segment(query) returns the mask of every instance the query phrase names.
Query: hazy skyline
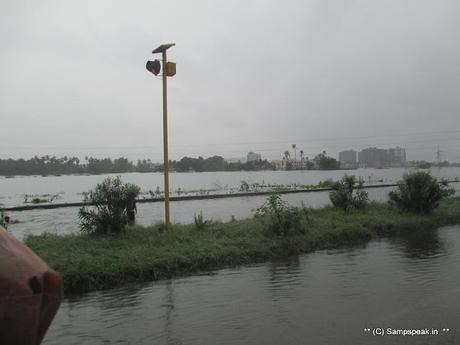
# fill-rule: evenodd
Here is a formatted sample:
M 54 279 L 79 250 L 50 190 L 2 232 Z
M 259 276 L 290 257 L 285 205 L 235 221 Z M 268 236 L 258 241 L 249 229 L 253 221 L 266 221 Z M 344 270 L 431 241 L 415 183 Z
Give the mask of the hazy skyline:
M 323 150 L 334 156 L 343 149 L 360 149 L 370 146 L 387 148 L 400 145 L 406 148 L 408 159 L 434 160 L 438 143 L 443 151 L 443 159 L 460 162 L 460 36 L 457 22 L 460 11 L 458 1 L 305 1 L 167 1 L 4 1 L 0 3 L 0 38 L 2 45 L 0 59 L 0 109 L 2 136 L 0 157 L 30 157 L 34 155 L 126 156 L 132 159 L 147 158 L 157 161 L 162 160 L 161 81 L 145 70 L 145 61 L 153 58 L 151 50 L 162 43 L 175 42 L 177 46 L 170 50 L 169 59 L 177 63 L 177 75 L 169 80 L 169 126 L 171 159 L 191 156 L 220 154 L 227 158 L 246 156 L 247 151 L 254 151 L 269 159 L 279 158 L 294 143 L 310 157 Z

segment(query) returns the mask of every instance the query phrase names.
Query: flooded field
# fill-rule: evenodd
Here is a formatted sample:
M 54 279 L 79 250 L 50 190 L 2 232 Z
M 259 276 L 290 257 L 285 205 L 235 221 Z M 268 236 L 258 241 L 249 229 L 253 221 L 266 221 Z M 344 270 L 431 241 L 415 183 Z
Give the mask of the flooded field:
M 176 191 L 180 188 L 182 192 L 187 191 L 212 190 L 221 193 L 238 188 L 243 180 L 251 184 L 312 185 L 329 179 L 338 181 L 345 173 L 360 176 L 372 184 L 397 182 L 407 170 L 400 168 L 391 169 L 362 169 L 346 171 L 276 171 L 242 172 L 186 173 L 171 173 L 171 189 Z M 23 205 L 25 195 L 59 195 L 53 202 L 77 202 L 82 200 L 82 193 L 91 189 L 108 175 L 97 175 L 93 176 L 61 176 L 0 178 L 0 201 L 5 207 Z M 264 196 L 211 200 L 180 201 L 171 203 L 173 222 L 189 223 L 193 221 L 194 215 L 203 212 L 204 218 L 227 221 L 234 217 L 238 219 L 253 216 L 253 210 L 260 206 L 267 197 Z M 17 212 L 10 212 L 11 217 L 20 223 L 10 225 L 10 230 L 20 238 L 27 234 L 38 234 L 43 232 L 64 233 L 78 231 L 78 207 L 46 210 L 33 210 Z M 328 192 L 292 194 L 283 195 L 283 199 L 294 205 L 300 205 L 302 201 L 307 207 L 320 207 L 329 203 Z M 162 186 L 162 174 L 154 173 L 130 173 L 121 175 L 124 181 L 138 184 L 144 192 Z M 138 211 L 137 223 L 144 225 L 149 225 L 163 220 L 163 203 L 157 203 L 138 204 Z M 433 175 L 453 180 L 460 176 L 460 168 L 432 169 Z M 369 189 L 370 199 L 382 201 L 386 200 L 389 188 Z M 460 183 L 452 185 L 460 189 Z
M 289 186 L 314 185 L 329 180 L 337 180 L 346 174 L 362 177 L 367 184 L 396 183 L 408 169 L 400 168 L 392 168 L 390 169 L 368 169 L 325 171 L 312 170 L 306 171 L 264 171 L 242 172 L 214 172 L 192 173 L 170 173 L 170 188 L 173 195 L 190 195 L 204 193 L 216 193 L 235 192 L 240 189 L 243 180 L 250 185 L 280 185 Z M 55 176 L 21 176 L 8 178 L 0 177 L 0 206 L 7 207 L 22 205 L 29 202 L 34 198 L 43 198 L 53 203 L 78 202 L 82 200 L 82 194 L 93 188 L 107 176 L 117 176 L 117 174 L 108 174 L 104 175 L 77 175 Z M 149 197 L 158 190 L 163 191 L 163 175 L 159 173 L 125 173 L 120 175 L 124 181 L 134 183 L 141 187 L 142 197 Z M 436 168 L 431 169 L 434 176 L 453 180 L 460 177 L 460 168 L 449 167 L 440 169 Z

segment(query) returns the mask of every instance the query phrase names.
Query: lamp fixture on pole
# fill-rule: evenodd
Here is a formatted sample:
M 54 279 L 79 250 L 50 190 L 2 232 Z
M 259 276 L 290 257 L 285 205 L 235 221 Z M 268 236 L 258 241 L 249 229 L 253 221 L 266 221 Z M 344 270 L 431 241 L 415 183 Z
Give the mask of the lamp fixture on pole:
M 165 216 L 165 225 L 170 225 L 169 187 L 169 169 L 168 146 L 168 132 L 167 109 L 167 77 L 173 77 L 176 73 L 176 64 L 173 62 L 168 62 L 166 51 L 176 45 L 173 43 L 161 45 L 152 51 L 152 54 L 162 53 L 162 70 L 163 92 L 163 134 L 164 162 L 163 166 L 164 174 L 164 194 Z M 157 59 L 153 61 L 147 61 L 146 65 L 146 69 L 155 75 L 159 74 L 161 68 L 160 61 Z

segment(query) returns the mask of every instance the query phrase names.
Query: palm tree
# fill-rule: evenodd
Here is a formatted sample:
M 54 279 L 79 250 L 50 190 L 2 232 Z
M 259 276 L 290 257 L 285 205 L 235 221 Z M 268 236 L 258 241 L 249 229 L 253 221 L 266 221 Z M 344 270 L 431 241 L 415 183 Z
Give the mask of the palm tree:
M 300 154 L 301 160 L 302 162 L 303 160 L 304 151 L 302 150 L 300 150 Z
M 290 154 L 288 150 L 287 149 L 284 153 L 284 158 L 287 160 L 289 160 L 290 156 Z
M 292 144 L 292 148 L 294 149 L 295 156 L 294 160 L 297 161 L 296 158 L 296 151 L 297 147 L 296 144 Z

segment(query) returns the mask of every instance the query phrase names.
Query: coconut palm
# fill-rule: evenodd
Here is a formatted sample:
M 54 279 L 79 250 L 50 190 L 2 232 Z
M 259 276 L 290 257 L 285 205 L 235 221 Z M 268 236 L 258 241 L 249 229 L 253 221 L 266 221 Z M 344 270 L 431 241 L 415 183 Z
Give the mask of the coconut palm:
M 290 156 L 290 154 L 288 150 L 287 149 L 284 153 L 284 158 L 287 160 L 289 160 Z

